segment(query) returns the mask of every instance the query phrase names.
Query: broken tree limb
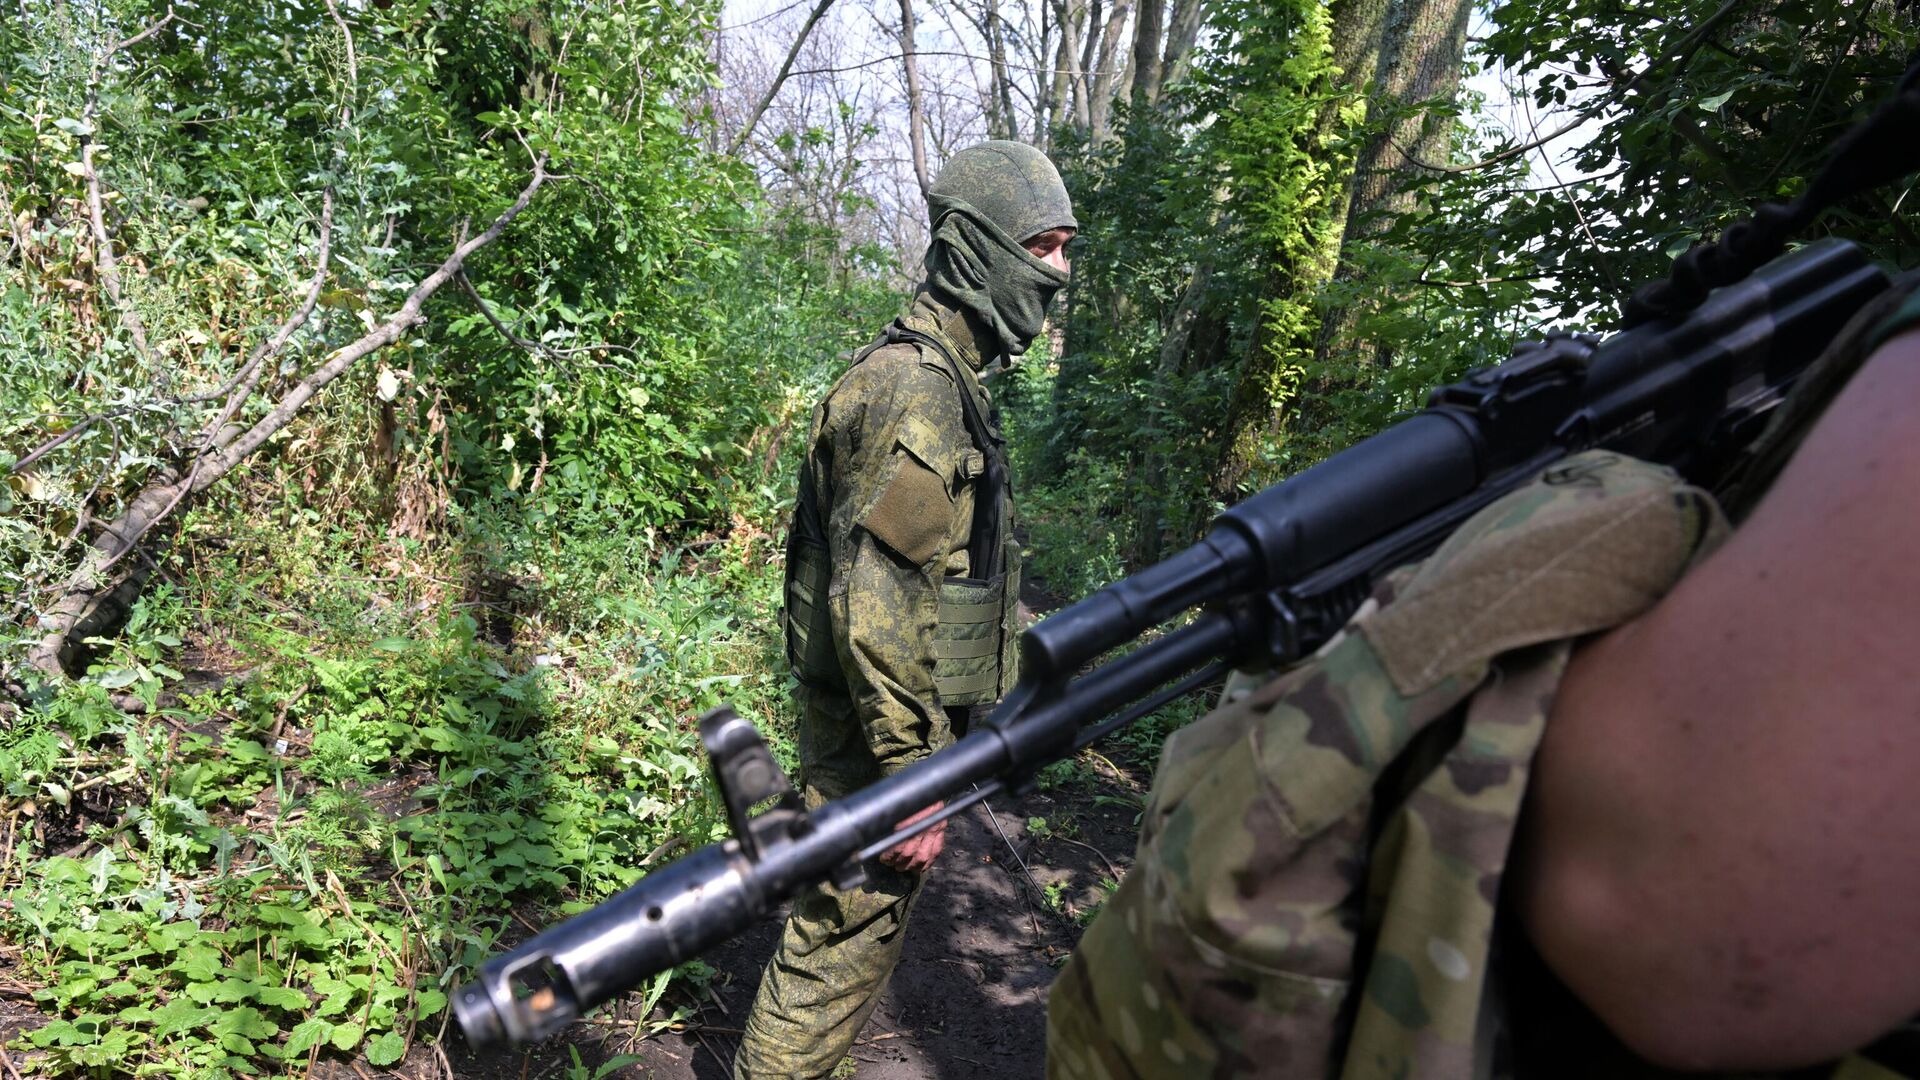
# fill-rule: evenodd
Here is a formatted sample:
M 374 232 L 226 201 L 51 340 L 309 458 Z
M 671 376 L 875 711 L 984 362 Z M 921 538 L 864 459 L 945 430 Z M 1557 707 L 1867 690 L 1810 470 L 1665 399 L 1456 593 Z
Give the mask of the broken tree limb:
M 199 489 L 199 481 L 209 450 L 220 443 L 222 433 L 257 386 L 265 369 L 265 361 L 278 353 L 308 319 L 315 308 L 327 276 L 334 201 L 333 189 L 327 188 L 323 195 L 323 205 L 319 228 L 316 268 L 302 302 L 280 327 L 253 355 L 246 366 L 248 370 L 219 413 L 204 429 L 196 445 L 194 459 L 183 480 L 173 485 L 175 490 L 172 499 L 137 532 L 126 538 L 118 553 L 110 557 L 98 570 L 103 574 L 135 547 L 148 529 L 170 515 L 191 492 Z
M 247 429 L 231 427 L 217 433 L 201 467 L 187 472 L 168 470 L 133 497 L 118 518 L 107 524 L 62 587 L 58 599 L 40 618 L 45 635 L 29 650 L 28 663 L 49 677 L 62 678 L 72 654 L 77 626 L 102 623 L 100 595 L 111 588 L 106 573 L 184 498 L 217 482 L 286 425 L 317 394 L 360 360 L 398 340 L 403 333 L 424 319 L 422 307 L 429 298 L 457 274 L 472 254 L 495 241 L 529 204 L 547 178 L 544 155 L 535 159 L 532 177 L 513 202 L 481 234 L 459 243 L 445 261 L 414 288 L 398 310 L 362 337 L 330 353 L 322 364 L 287 392 L 267 415 Z M 131 603 L 122 589 L 115 603 Z

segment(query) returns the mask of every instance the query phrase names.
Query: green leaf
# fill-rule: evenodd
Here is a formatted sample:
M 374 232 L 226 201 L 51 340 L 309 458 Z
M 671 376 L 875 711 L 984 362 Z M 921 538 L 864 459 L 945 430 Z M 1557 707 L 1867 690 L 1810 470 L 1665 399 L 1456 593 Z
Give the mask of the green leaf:
M 312 1004 L 304 992 L 294 988 L 274 986 L 265 986 L 256 990 L 253 998 L 262 1004 L 290 1011 L 303 1012 Z
M 102 675 L 96 680 L 98 685 L 107 689 L 122 689 L 140 680 L 142 673 L 136 668 L 115 668 Z
M 328 1036 L 328 1042 L 336 1049 L 342 1051 L 350 1051 L 359 1044 L 363 1034 L 361 1026 L 350 1024 L 343 1024 L 333 1027 Z
M 285 1048 L 287 1055 L 304 1054 L 327 1040 L 333 1029 L 333 1025 L 327 1021 L 316 1018 L 311 1018 L 296 1026 L 290 1034 Z
M 1695 104 L 1703 111 L 1712 112 L 1718 111 L 1734 94 L 1735 90 L 1730 90 L 1702 99 Z
M 406 1040 L 397 1033 L 389 1032 L 370 1040 L 365 1049 L 365 1056 L 370 1064 L 381 1067 L 387 1066 L 399 1061 L 406 1054 Z
M 279 1032 L 278 1026 L 265 1018 L 255 1009 L 248 1005 L 223 1012 L 212 1026 L 212 1032 L 217 1035 L 232 1035 L 250 1039 L 270 1038 Z
M 416 1002 L 414 1020 L 424 1020 L 437 1014 L 447 1006 L 447 996 L 442 991 L 435 989 L 426 989 L 419 992 Z

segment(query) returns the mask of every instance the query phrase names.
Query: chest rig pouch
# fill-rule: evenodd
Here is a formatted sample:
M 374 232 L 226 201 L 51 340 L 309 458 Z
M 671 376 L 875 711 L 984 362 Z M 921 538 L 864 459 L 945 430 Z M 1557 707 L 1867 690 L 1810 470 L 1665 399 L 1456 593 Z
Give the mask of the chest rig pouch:
M 939 356 L 959 395 L 965 427 L 984 458 L 979 474 L 967 549 L 973 576 L 946 576 L 940 581 L 938 619 L 934 637 L 934 682 L 941 706 L 968 706 L 996 702 L 1017 678 L 1019 555 L 1011 539 L 1008 471 L 1003 444 L 981 411 L 972 372 L 956 361 L 939 340 L 895 322 L 888 327 L 883 338 L 856 355 L 856 364 L 884 345 L 910 341 Z M 810 470 L 803 471 L 787 552 L 784 620 L 788 661 L 799 682 L 818 689 L 844 687 L 826 600 L 832 570 L 822 512 Z

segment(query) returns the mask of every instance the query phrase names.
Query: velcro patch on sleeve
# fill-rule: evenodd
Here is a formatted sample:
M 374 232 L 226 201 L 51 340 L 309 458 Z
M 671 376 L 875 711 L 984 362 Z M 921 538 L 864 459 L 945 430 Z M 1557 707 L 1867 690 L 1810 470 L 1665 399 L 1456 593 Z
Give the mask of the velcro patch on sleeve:
M 915 565 L 922 565 L 944 553 L 953 515 L 952 500 L 945 477 L 904 444 L 894 454 L 893 474 L 879 497 L 860 525 L 883 544 Z
M 1357 624 L 1374 646 L 1398 691 L 1411 697 L 1512 649 L 1607 629 L 1638 616 L 1671 589 L 1694 560 L 1726 534 L 1725 522 L 1709 495 L 1680 481 L 1671 471 L 1621 456 L 1591 452 L 1570 458 L 1475 515 L 1429 558 L 1384 608 Z

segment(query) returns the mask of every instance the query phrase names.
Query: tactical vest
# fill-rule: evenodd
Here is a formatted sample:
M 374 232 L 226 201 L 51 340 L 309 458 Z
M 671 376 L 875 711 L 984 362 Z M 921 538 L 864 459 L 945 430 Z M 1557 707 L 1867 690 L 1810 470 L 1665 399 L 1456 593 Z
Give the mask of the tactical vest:
M 1523 939 L 1494 916 L 1533 757 L 1576 637 L 1622 624 L 1652 605 L 1727 532 L 1716 501 L 1663 468 L 1601 451 L 1571 457 L 1475 516 L 1426 561 L 1388 575 L 1340 634 L 1311 659 L 1169 738 L 1141 828 L 1136 862 L 1055 983 L 1049 1004 L 1048 1075 L 1056 1080 L 1272 1076 L 1365 1078 L 1648 1077 L 1667 1075 L 1630 1056 L 1545 970 Z M 1736 514 L 1749 510 L 1841 387 L 1888 332 L 1883 321 L 1916 285 L 1910 278 L 1863 311 L 1805 377 L 1743 466 L 1727 503 Z M 1920 1075 L 1920 1030 L 1903 1030 L 1811 1076 L 1881 1080 Z
M 895 320 L 878 339 L 853 357 L 856 365 L 887 344 L 910 343 L 939 356 L 958 393 L 965 428 L 984 461 L 974 489 L 972 525 L 967 545 L 970 576 L 942 576 L 934 644 L 934 682 L 940 706 L 969 706 L 997 702 L 1017 679 L 1019 551 L 1011 532 L 1010 480 L 1004 441 L 995 422 L 981 407 L 982 392 L 974 371 L 951 354 L 943 342 Z M 832 631 L 827 600 L 832 568 L 825 536 L 825 507 L 820 506 L 810 469 L 804 469 L 787 547 L 784 620 L 789 665 L 803 686 L 839 690 L 845 686 Z

